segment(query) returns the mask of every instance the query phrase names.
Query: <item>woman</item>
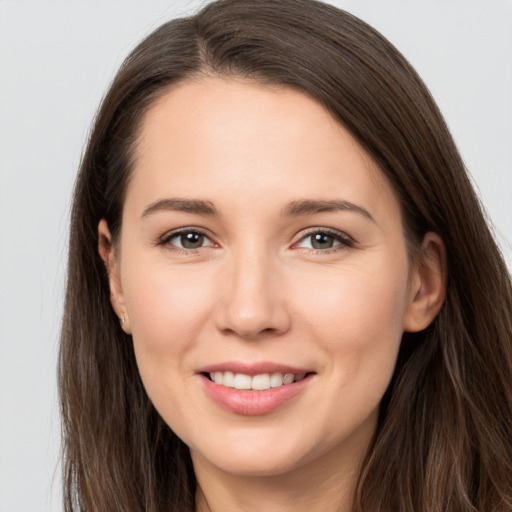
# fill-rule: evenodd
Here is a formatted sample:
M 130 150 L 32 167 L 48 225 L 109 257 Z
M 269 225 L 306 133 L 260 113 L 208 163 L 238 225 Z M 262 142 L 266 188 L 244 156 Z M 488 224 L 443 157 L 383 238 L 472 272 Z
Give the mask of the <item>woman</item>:
M 184 510 L 463 511 L 512 510 L 512 324 L 512 291 L 509 277 L 448 130 L 425 86 L 402 56 L 385 39 L 361 21 L 330 6 L 308 0 L 258 1 L 225 0 L 208 5 L 196 16 L 166 23 L 140 44 L 123 64 L 98 113 L 78 176 L 71 222 L 68 288 L 60 354 L 60 384 L 64 429 L 66 510 Z

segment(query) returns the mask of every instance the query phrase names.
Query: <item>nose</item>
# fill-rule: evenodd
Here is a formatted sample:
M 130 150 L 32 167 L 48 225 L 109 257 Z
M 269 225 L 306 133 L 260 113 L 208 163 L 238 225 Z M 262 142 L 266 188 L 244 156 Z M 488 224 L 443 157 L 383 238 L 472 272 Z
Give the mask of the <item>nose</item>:
M 286 294 L 283 284 L 282 273 L 279 269 L 279 265 L 271 261 L 271 257 L 264 253 L 246 252 L 234 257 L 227 262 L 223 273 L 216 313 L 216 327 L 225 334 L 234 334 L 242 338 L 250 340 L 278 336 L 285 333 L 290 327 L 291 319 L 287 305 Z

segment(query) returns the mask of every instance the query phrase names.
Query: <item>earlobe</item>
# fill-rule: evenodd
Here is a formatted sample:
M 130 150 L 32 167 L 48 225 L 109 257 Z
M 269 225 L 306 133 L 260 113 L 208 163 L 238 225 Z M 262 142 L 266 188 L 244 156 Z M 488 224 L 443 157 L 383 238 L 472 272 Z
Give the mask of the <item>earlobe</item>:
M 421 248 L 421 254 L 416 262 L 410 280 L 409 301 L 404 318 L 404 332 L 418 332 L 429 326 L 439 312 L 445 300 L 447 276 L 446 263 L 446 253 L 444 243 L 438 235 L 429 231 L 425 236 Z
M 119 319 L 121 327 L 126 334 L 131 334 L 128 314 L 126 308 L 121 282 L 118 262 L 115 256 L 111 235 L 106 220 L 102 219 L 98 226 L 98 251 L 104 263 L 108 276 L 110 291 L 110 302 L 115 312 Z

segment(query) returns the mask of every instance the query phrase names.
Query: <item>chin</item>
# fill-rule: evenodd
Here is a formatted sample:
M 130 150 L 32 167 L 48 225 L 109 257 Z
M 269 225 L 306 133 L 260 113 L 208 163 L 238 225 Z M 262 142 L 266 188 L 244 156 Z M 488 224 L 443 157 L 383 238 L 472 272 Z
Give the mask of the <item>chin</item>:
M 260 477 L 281 475 L 294 470 L 317 456 L 321 456 L 322 449 L 318 446 L 311 446 L 309 450 L 306 436 L 299 437 L 281 434 L 277 438 L 264 431 L 257 432 L 252 432 L 252 436 L 237 434 L 219 439 L 211 443 L 216 446 L 198 447 L 191 449 L 192 458 L 195 462 L 201 460 L 213 466 L 226 473 L 241 476 L 249 476 Z
M 285 474 L 300 466 L 300 462 L 296 456 L 282 454 L 271 454 L 267 451 L 267 455 L 261 453 L 257 456 L 238 453 L 235 455 L 227 455 L 210 460 L 209 462 L 223 472 L 243 477 L 260 477 L 275 476 Z

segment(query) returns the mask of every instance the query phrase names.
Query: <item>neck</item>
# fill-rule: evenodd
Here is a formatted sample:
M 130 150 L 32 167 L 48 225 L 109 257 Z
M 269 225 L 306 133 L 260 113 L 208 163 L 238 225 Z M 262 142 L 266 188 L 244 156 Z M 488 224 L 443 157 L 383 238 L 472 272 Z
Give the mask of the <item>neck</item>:
M 204 493 L 200 486 L 196 494 L 196 512 L 205 512 L 235 511 L 244 512 L 255 512 L 263 510 L 267 512 L 295 512 L 300 504 L 300 510 L 307 510 L 311 512 L 347 512 L 351 509 L 349 496 L 345 489 L 340 489 L 339 482 L 336 482 L 338 492 L 334 496 L 331 488 L 315 483 L 315 495 L 293 486 L 283 485 L 282 480 L 274 478 L 269 482 L 262 478 L 249 484 L 246 479 L 241 486 L 233 481 L 233 485 L 238 485 L 236 493 L 233 493 L 233 487 L 225 488 L 218 488 L 215 492 L 210 488 Z M 278 483 L 282 484 L 279 488 Z

